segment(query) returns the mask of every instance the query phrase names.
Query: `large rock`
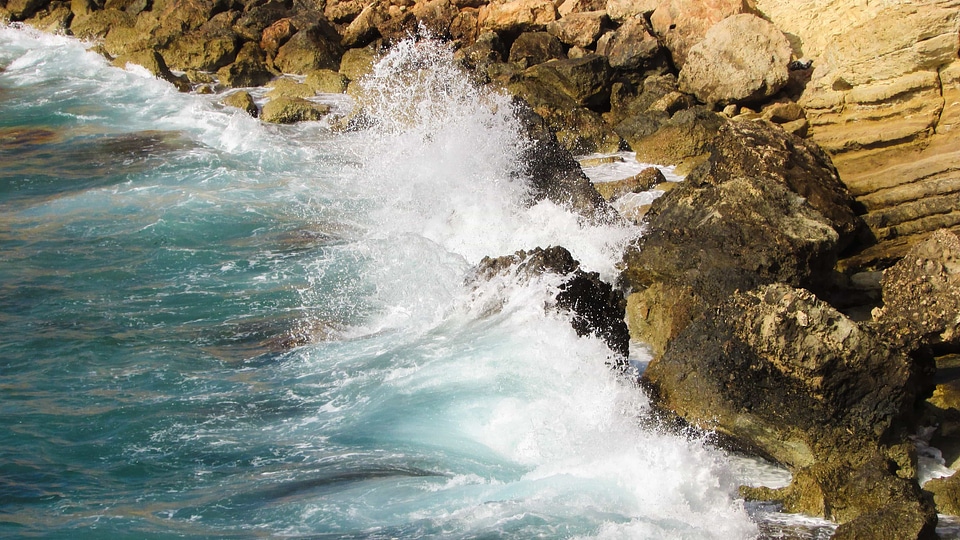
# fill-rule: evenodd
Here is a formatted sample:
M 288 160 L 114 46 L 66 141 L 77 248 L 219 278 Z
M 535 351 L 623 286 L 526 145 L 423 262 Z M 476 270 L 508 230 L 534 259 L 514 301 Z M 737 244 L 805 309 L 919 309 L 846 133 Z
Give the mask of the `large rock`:
M 622 296 L 609 284 L 602 281 L 596 272 L 585 272 L 580 265 L 564 247 L 554 246 L 545 249 L 537 248 L 531 251 L 519 251 L 512 255 L 493 258 L 487 256 L 476 266 L 474 279 L 488 280 L 497 275 L 512 275 L 528 280 L 544 274 L 554 274 L 567 277 L 560 286 L 555 301 L 558 309 L 572 313 L 571 324 L 579 336 L 593 335 L 603 340 L 616 355 L 615 364 L 621 368 L 626 366 L 626 360 L 629 355 L 629 335 L 623 318 L 625 304 Z
M 940 227 L 960 227 L 960 212 L 956 211 L 960 186 L 960 133 L 955 128 L 960 112 L 960 87 L 957 83 L 960 12 L 955 1 L 859 3 L 854 0 L 815 0 L 799 3 L 788 0 L 757 0 L 756 7 L 791 39 L 796 55 L 813 61 L 800 100 L 810 124 L 809 136 L 828 151 L 846 183 L 864 204 L 868 212 L 865 219 L 880 243 L 846 264 L 852 269 L 881 269 L 893 263 L 912 246 Z
M 629 145 L 639 162 L 665 165 L 676 165 L 687 171 L 705 159 L 711 148 L 711 144 L 724 121 L 721 117 L 704 107 L 699 106 L 681 110 L 671 116 L 667 111 L 651 110 L 628 117 L 615 126 L 615 130 Z
M 301 29 L 280 47 L 274 59 L 274 64 L 278 70 L 284 73 L 303 74 L 319 69 L 328 69 L 337 70 L 339 66 L 339 59 L 342 54 L 342 49 L 332 36 L 332 30 L 321 23 Z
M 305 121 L 318 121 L 328 114 L 330 110 L 329 106 L 316 104 L 302 98 L 294 97 L 278 97 L 267 102 L 263 107 L 261 113 L 261 118 L 266 122 L 285 124 L 290 124 Z
M 591 54 L 580 58 L 555 60 L 536 65 L 528 69 L 524 74 L 524 78 L 535 80 L 537 84 L 554 88 L 570 98 L 579 106 L 594 107 L 601 107 L 609 98 L 609 82 L 611 73 L 607 59 L 601 55 Z
M 651 23 L 656 33 L 664 42 L 671 54 L 675 65 L 679 68 L 684 67 L 689 50 L 702 40 L 713 25 L 732 15 L 752 12 L 747 0 L 711 0 L 706 2 L 701 0 L 662 0 L 651 16 Z
M 611 67 L 615 69 L 629 72 L 643 72 L 663 63 L 664 58 L 659 42 L 656 37 L 652 35 L 643 19 L 633 18 L 626 21 L 616 31 L 605 34 L 603 39 L 597 44 L 597 53 L 607 56 Z
M 189 70 L 214 71 L 233 62 L 240 47 L 240 39 L 232 29 L 233 23 L 238 14 L 234 12 L 225 12 L 215 15 L 212 19 L 196 29 L 183 34 L 173 39 L 169 46 L 160 51 L 168 65 L 173 69 L 184 71 Z
M 190 88 L 189 82 L 184 76 L 177 76 L 172 73 L 161 55 L 153 50 L 143 50 L 119 56 L 113 60 L 112 65 L 123 68 L 130 64 L 138 65 L 145 68 L 157 77 L 173 84 L 181 91 L 188 91 Z
M 530 183 L 532 201 L 547 200 L 570 209 L 587 220 L 595 222 L 611 223 L 620 221 L 618 214 L 603 200 L 570 152 L 560 144 L 544 119 L 535 113 L 528 104 L 519 99 L 514 99 L 515 113 L 522 131 L 529 142 L 523 149 L 520 162 L 525 164 L 524 174 Z
M 230 64 L 221 68 L 217 72 L 219 82 L 229 87 L 249 87 L 262 86 L 272 79 L 274 75 L 268 68 L 266 64 L 266 55 L 256 42 L 245 42 L 241 48 L 234 61 Z
M 592 46 L 597 40 L 608 21 L 605 11 L 592 11 L 590 12 L 572 13 L 547 25 L 546 30 L 567 45 L 585 48 Z
M 520 64 L 524 68 L 545 62 L 554 59 L 560 59 L 565 57 L 563 46 L 558 38 L 546 32 L 526 32 L 519 35 L 511 46 L 508 61 Z
M 622 21 L 643 16 L 654 11 L 660 3 L 660 0 L 607 0 L 605 4 L 605 9 L 611 19 L 618 21 Z
M 634 337 L 651 345 L 656 357 L 694 318 L 739 290 L 746 291 L 762 284 L 779 282 L 829 293 L 834 268 L 840 249 L 860 232 L 852 201 L 824 155 L 804 141 L 764 122 L 726 122 L 711 144 L 713 148 L 708 161 L 697 168 L 684 182 L 653 203 L 646 217 L 647 230 L 636 248 L 625 253 L 621 284 L 630 292 L 628 312 Z
M 691 47 L 679 76 L 680 90 L 697 95 L 702 102 L 715 104 L 746 103 L 763 100 L 777 93 L 788 81 L 788 65 L 791 60 L 792 51 L 786 37 L 770 23 L 752 14 L 739 14 L 727 18 L 710 28 L 701 42 Z
M 545 29 L 546 25 L 557 19 L 557 12 L 554 4 L 548 0 L 495 0 L 480 8 L 479 17 L 480 31 L 511 32 L 540 31 Z

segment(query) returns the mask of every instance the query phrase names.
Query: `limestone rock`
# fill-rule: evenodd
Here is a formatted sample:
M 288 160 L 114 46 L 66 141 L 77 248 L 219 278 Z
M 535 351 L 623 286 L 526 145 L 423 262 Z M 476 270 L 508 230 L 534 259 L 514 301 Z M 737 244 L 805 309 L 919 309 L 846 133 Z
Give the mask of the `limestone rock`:
M 956 516 L 960 516 L 960 475 L 954 473 L 952 476 L 933 479 L 924 484 L 923 489 L 932 493 L 937 510 L 941 513 Z
M 595 43 L 608 20 L 606 12 L 602 11 L 590 11 L 570 14 L 548 24 L 546 30 L 568 46 L 589 47 Z
M 273 123 L 288 124 L 304 121 L 314 121 L 322 119 L 330 110 L 328 106 L 316 104 L 302 98 L 290 97 L 278 97 L 267 102 L 262 108 L 261 117 L 264 121 Z
M 343 53 L 340 64 L 339 72 L 351 81 L 357 81 L 365 75 L 371 72 L 377 58 L 377 53 L 373 48 L 369 47 L 349 49 Z
M 711 144 L 723 122 L 720 116 L 703 107 L 694 107 L 677 112 L 672 117 L 665 111 L 651 110 L 645 113 L 629 117 L 618 124 L 615 129 L 635 153 L 639 162 L 666 165 L 680 165 L 700 162 L 709 152 Z
M 546 32 L 526 32 L 519 35 L 510 48 L 508 61 L 520 64 L 523 67 L 528 67 L 554 59 L 560 59 L 565 57 L 561 42 L 554 36 Z
M 35 28 L 43 32 L 52 33 L 63 33 L 69 29 L 70 22 L 73 17 L 73 13 L 68 5 L 61 3 L 53 3 L 38 11 L 33 16 L 25 21 L 26 24 Z
M 689 50 L 702 40 L 713 25 L 733 15 L 751 12 L 748 2 L 744 0 L 713 0 L 706 2 L 699 0 L 662 0 L 652 14 L 650 19 L 655 32 L 664 42 L 678 68 L 684 67 Z
M 309 73 L 304 83 L 317 93 L 345 93 L 349 82 L 349 79 L 340 73 L 330 70 L 318 70 Z
M 643 16 L 654 11 L 660 3 L 660 0 L 607 0 L 605 8 L 610 18 L 617 21 L 623 21 Z
M 113 60 L 112 65 L 119 67 L 124 67 L 128 64 L 133 64 L 141 66 L 145 68 L 159 78 L 172 83 L 181 91 L 186 91 L 190 89 L 189 81 L 184 77 L 179 77 L 173 74 L 168 67 L 160 54 L 152 50 L 143 50 L 119 56 Z
M 137 21 L 134 16 L 118 10 L 101 10 L 91 12 L 87 15 L 74 17 L 71 23 L 70 28 L 74 35 L 81 39 L 86 39 L 90 40 L 105 37 L 112 28 L 119 27 L 133 27 Z
M 555 88 L 574 101 L 577 105 L 586 106 L 599 106 L 608 99 L 610 71 L 607 59 L 601 55 L 592 54 L 581 58 L 560 60 L 555 60 L 536 65 L 524 72 L 524 78 L 535 80 L 538 84 Z
M 540 275 L 551 273 L 568 277 L 560 286 L 556 298 L 556 308 L 574 314 L 571 324 L 579 336 L 593 335 L 604 340 L 613 352 L 618 356 L 617 365 L 624 368 L 629 352 L 629 335 L 623 319 L 625 303 L 622 296 L 608 284 L 602 281 L 597 273 L 581 270 L 580 265 L 564 247 L 553 246 L 545 249 L 537 248 L 531 251 L 519 251 L 512 255 L 494 258 L 486 257 L 476 266 L 474 279 L 488 280 L 497 275 L 510 275 L 521 276 L 528 280 Z
M 183 71 L 189 70 L 214 71 L 234 61 L 239 49 L 240 38 L 232 31 L 232 23 L 236 16 L 236 12 L 225 12 L 217 15 L 197 29 L 183 34 L 175 38 L 170 45 L 161 50 L 164 59 L 171 68 Z
M 251 116 L 255 117 L 259 116 L 259 110 L 252 96 L 247 91 L 237 91 L 226 96 L 221 100 L 224 105 L 238 108 L 246 112 Z
M 702 41 L 690 48 L 680 73 L 679 82 L 681 90 L 695 95 L 704 103 L 747 103 L 761 100 L 772 96 L 785 86 L 788 80 L 788 65 L 791 60 L 792 51 L 786 37 L 773 25 L 752 14 L 739 14 L 728 17 L 710 28 Z
M 270 0 L 261 4 L 254 4 L 245 9 L 233 25 L 233 30 L 245 41 L 261 42 L 264 32 L 279 21 L 286 20 L 289 25 L 291 11 L 284 2 L 277 0 Z M 279 45 L 273 48 L 274 53 Z
M 896 341 L 912 348 L 920 346 L 948 346 L 960 350 L 960 238 L 955 234 L 946 230 L 940 230 L 931 235 L 927 240 L 913 247 L 901 261 L 885 271 L 882 280 L 884 307 L 876 312 L 876 319 Z
M 262 30 L 259 40 L 261 48 L 269 55 L 275 56 L 279 50 L 297 31 L 291 18 L 281 18 Z
M 11 20 L 16 21 L 22 21 L 31 17 L 35 14 L 47 4 L 47 0 L 7 0 L 5 7 L 10 14 Z
M 267 86 L 269 90 L 266 95 L 267 98 L 274 99 L 278 97 L 299 98 L 309 98 L 315 96 L 316 92 L 312 86 L 300 82 L 294 78 L 281 77 L 269 82 Z
M 557 19 L 557 13 L 554 4 L 548 0 L 495 0 L 480 8 L 479 17 L 480 31 L 511 32 L 538 31 L 543 30 L 547 24 Z
M 605 10 L 606 0 L 565 0 L 557 6 L 558 15 L 561 17 L 566 17 L 570 14 Z

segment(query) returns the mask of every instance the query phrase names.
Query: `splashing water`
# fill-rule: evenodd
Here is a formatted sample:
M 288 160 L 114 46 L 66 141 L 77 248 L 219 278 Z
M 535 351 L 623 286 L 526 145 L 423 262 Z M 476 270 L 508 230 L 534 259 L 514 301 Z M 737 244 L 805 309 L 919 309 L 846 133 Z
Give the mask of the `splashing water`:
M 585 225 L 553 203 L 525 206 L 526 186 L 517 157 L 523 145 L 507 96 L 474 87 L 451 61 L 449 49 L 434 41 L 404 42 L 389 52 L 364 83 L 369 129 L 337 134 L 317 123 L 269 127 L 202 96 L 178 94 L 158 81 L 110 67 L 73 40 L 0 27 L 0 210 L 0 343 L 3 399 L 0 403 L 0 531 L 4 536 L 117 537 L 301 536 L 351 538 L 753 538 L 759 531 L 734 493 L 743 476 L 732 459 L 697 439 L 660 432 L 642 423 L 650 406 L 640 390 L 605 367 L 609 351 L 600 339 L 578 337 L 563 316 L 545 308 L 557 286 L 549 277 L 523 284 L 505 279 L 473 287 L 463 282 L 480 258 L 546 245 L 563 244 L 589 269 L 611 279 L 622 245 L 636 230 Z

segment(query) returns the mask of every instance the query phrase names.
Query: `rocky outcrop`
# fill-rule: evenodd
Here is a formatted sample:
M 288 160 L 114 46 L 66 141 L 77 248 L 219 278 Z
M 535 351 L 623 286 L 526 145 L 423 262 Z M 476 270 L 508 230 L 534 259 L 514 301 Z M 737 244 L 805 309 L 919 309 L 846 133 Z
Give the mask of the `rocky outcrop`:
M 888 267 L 935 229 L 960 227 L 957 205 L 960 195 L 960 132 L 956 129 L 960 111 L 958 47 L 960 43 L 960 5 L 955 0 L 857 3 L 844 0 L 817 0 L 800 4 L 786 0 L 757 0 L 756 9 L 790 37 L 796 56 L 812 60 L 800 100 L 810 124 L 809 136 L 830 153 L 843 179 L 868 211 L 864 217 L 879 244 L 844 263 L 852 270 Z
M 529 251 L 519 251 L 514 254 L 500 257 L 485 257 L 474 270 L 474 280 L 489 280 L 496 276 L 512 276 L 527 281 L 546 274 L 555 274 L 564 278 L 559 286 L 555 299 L 555 308 L 572 314 L 571 324 L 579 336 L 591 335 L 602 339 L 615 354 L 614 365 L 620 368 L 626 367 L 626 359 L 629 354 L 629 335 L 624 319 L 624 299 L 610 284 L 601 281 L 597 273 L 581 270 L 580 265 L 564 247 L 555 246 L 544 249 L 539 247 Z

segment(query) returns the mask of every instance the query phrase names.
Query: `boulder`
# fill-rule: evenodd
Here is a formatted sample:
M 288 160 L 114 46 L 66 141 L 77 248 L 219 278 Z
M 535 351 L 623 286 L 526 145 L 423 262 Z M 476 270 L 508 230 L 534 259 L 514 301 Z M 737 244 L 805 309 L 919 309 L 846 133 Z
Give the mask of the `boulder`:
M 113 28 L 120 27 L 133 27 L 136 23 L 136 17 L 125 12 L 111 9 L 112 10 L 104 10 L 94 11 L 82 16 L 75 16 L 71 22 L 70 27 L 71 32 L 79 39 L 90 40 L 94 40 L 104 38 Z
M 233 23 L 237 16 L 237 12 L 224 12 L 217 15 L 195 30 L 189 31 L 173 39 L 171 43 L 160 51 L 166 62 L 171 68 L 183 71 L 191 70 L 214 71 L 234 61 L 240 46 L 240 39 L 232 29 Z
M 274 22 L 270 25 L 262 30 L 259 39 L 260 45 L 262 50 L 272 57 L 276 56 L 279 49 L 298 31 L 291 18 L 283 18 Z
M 894 266 L 884 271 L 882 281 L 883 307 L 874 311 L 874 318 L 885 330 L 892 340 L 909 350 L 924 347 L 960 352 L 960 239 L 955 233 L 940 229 L 923 242 L 916 245 Z
M 615 365 L 621 368 L 626 367 L 626 360 L 629 355 L 629 335 L 623 319 L 625 306 L 623 298 L 611 285 L 602 281 L 596 272 L 585 272 L 565 247 L 554 246 L 543 249 L 538 247 L 531 251 L 519 251 L 512 255 L 494 258 L 484 257 L 475 269 L 474 280 L 488 280 L 496 276 L 515 276 L 527 281 L 545 274 L 554 274 L 567 277 L 559 287 L 555 300 L 557 309 L 573 314 L 571 324 L 579 336 L 593 335 L 603 340 L 616 355 Z
M 363 10 L 365 3 L 361 0 L 329 0 L 326 4 L 324 10 L 324 14 L 327 19 L 335 23 L 348 23 L 355 19 Z
M 502 33 L 515 33 L 544 30 L 547 24 L 557 19 L 557 12 L 554 4 L 548 0 L 494 0 L 480 8 L 479 15 L 480 32 L 491 31 Z
M 292 78 L 282 77 L 269 82 L 267 86 L 269 89 L 266 95 L 267 98 L 274 99 L 278 97 L 299 98 L 312 98 L 316 93 L 313 87 L 309 85 Z
M 745 13 L 728 17 L 711 27 L 705 35 L 704 39 L 689 49 L 679 77 L 679 84 L 682 91 L 694 94 L 703 102 L 713 104 L 746 103 L 764 100 L 777 93 L 788 81 L 788 65 L 791 60 L 792 51 L 786 37 L 770 23 L 754 15 Z
M 345 76 L 351 81 L 356 81 L 372 71 L 374 65 L 378 57 L 376 50 L 370 47 L 349 49 L 343 53 L 340 63 L 339 73 Z
M 34 15 L 48 4 L 48 0 L 7 0 L 4 7 L 9 12 L 11 21 L 24 21 Z
M 240 16 L 233 25 L 233 31 L 245 41 L 261 42 L 264 37 L 264 32 L 279 21 L 285 19 L 289 22 L 291 11 L 283 0 L 270 0 L 261 4 L 251 4 Z
M 677 165 L 684 171 L 689 170 L 705 159 L 710 150 L 711 144 L 724 121 L 719 115 L 702 106 L 682 110 L 670 116 L 668 112 L 651 109 L 644 113 L 626 118 L 615 126 L 615 130 L 627 143 L 636 154 L 637 161 L 663 165 Z
M 665 59 L 658 40 L 648 29 L 644 19 L 627 19 L 622 26 L 615 31 L 604 35 L 605 39 L 597 45 L 597 53 L 607 56 L 612 69 L 630 72 L 644 72 L 656 66 L 663 64 Z
M 706 2 L 699 0 L 662 0 L 652 14 L 650 20 L 654 30 L 670 52 L 675 66 L 682 69 L 687 59 L 687 55 L 691 48 L 704 39 L 708 30 L 714 25 L 732 15 L 751 12 L 748 0 L 713 0 Z
M 535 65 L 554 59 L 560 59 L 565 57 L 562 44 L 556 37 L 546 32 L 526 32 L 519 35 L 511 46 L 508 58 L 510 62 L 518 63 L 524 68 Z
M 73 13 L 68 5 L 64 3 L 51 3 L 51 4 L 39 10 L 30 18 L 24 21 L 26 24 L 43 32 L 52 33 L 64 33 L 69 29 L 70 23 L 73 17 Z
M 412 12 L 415 19 L 415 25 L 419 26 L 425 29 L 434 36 L 445 37 L 449 35 L 451 26 L 460 13 L 457 7 L 449 0 L 428 0 L 415 3 L 412 8 Z
M 330 110 L 329 106 L 316 104 L 302 98 L 292 97 L 278 97 L 267 102 L 262 108 L 261 117 L 264 121 L 273 123 L 288 124 L 304 121 L 314 121 L 322 119 Z
M 823 293 L 830 292 L 834 268 L 840 249 L 859 233 L 852 200 L 826 158 L 811 145 L 764 122 L 726 122 L 713 140 L 709 159 L 672 190 L 654 202 L 646 217 L 647 231 L 635 247 L 626 251 L 620 284 L 630 292 L 628 312 L 634 337 L 651 345 L 656 357 L 696 317 L 738 290 L 745 291 L 762 284 L 781 282 Z
M 387 3 L 382 1 L 374 1 L 364 6 L 362 10 L 349 24 L 342 32 L 341 44 L 347 48 L 353 48 L 366 46 L 381 35 L 378 28 L 390 20 Z
M 950 476 L 932 479 L 927 482 L 923 485 L 923 489 L 931 493 L 938 512 L 945 514 L 956 516 L 960 516 L 960 475 L 956 474 Z
M 609 23 L 608 18 L 605 11 L 589 11 L 569 14 L 547 25 L 545 30 L 567 45 L 587 48 L 595 44 L 605 26 Z
M 224 105 L 238 108 L 244 111 L 253 117 L 259 116 L 259 110 L 252 96 L 247 91 L 237 91 L 223 97 L 221 101 Z
M 272 79 L 275 75 L 267 69 L 265 53 L 256 42 L 245 42 L 234 60 L 230 65 L 221 68 L 216 72 L 220 83 L 229 87 L 249 87 L 262 86 Z
M 558 205 L 566 207 L 589 221 L 603 223 L 619 223 L 620 219 L 615 210 L 609 207 L 594 187 L 570 152 L 560 144 L 544 119 L 535 113 L 531 107 L 521 99 L 514 99 L 514 107 L 521 131 L 529 142 L 522 150 L 520 160 L 525 166 L 523 173 L 530 186 L 531 203 L 548 200 Z
M 524 72 L 524 78 L 543 86 L 554 88 L 571 99 L 578 105 L 583 106 L 601 108 L 609 99 L 609 91 L 610 69 L 606 58 L 596 54 L 591 54 L 581 58 L 554 60 L 533 66 Z
M 303 28 L 298 31 L 283 45 L 279 49 L 274 60 L 275 67 L 283 73 L 304 74 L 317 69 L 331 69 L 335 70 L 339 68 L 339 59 L 342 53 L 341 46 L 330 38 L 330 30 L 322 22 L 315 25 Z

